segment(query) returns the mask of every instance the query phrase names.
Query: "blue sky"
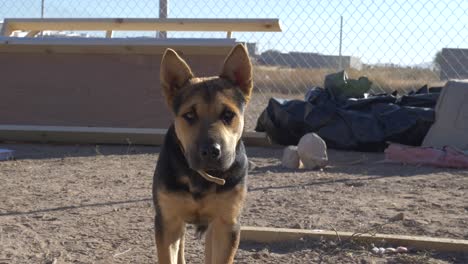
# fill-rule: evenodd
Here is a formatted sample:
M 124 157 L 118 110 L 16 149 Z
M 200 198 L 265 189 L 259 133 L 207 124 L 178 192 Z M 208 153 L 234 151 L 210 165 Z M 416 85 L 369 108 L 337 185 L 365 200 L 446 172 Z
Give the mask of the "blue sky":
M 289 1 L 243 0 L 209 0 L 203 1 L 181 0 L 169 0 L 168 16 L 174 18 L 279 18 L 283 29 L 282 33 L 234 33 L 233 37 L 241 41 L 257 42 L 260 50 L 275 49 L 285 52 L 292 51 L 317 52 L 325 54 L 338 54 L 339 46 L 339 26 L 340 16 L 344 16 L 343 39 L 343 54 L 359 57 L 366 63 L 390 63 L 410 65 L 431 61 L 437 51 L 444 47 L 453 47 L 468 48 L 468 44 L 464 37 L 468 36 L 468 1 L 435 0 L 431 1 L 366 1 L 345 1 L 293 0 Z M 158 17 L 159 0 L 45 0 L 45 17 Z M 40 17 L 40 0 L 0 0 L 0 19 L 7 17 Z M 225 33 L 182 32 L 184 33 L 169 33 L 169 37 L 224 37 Z

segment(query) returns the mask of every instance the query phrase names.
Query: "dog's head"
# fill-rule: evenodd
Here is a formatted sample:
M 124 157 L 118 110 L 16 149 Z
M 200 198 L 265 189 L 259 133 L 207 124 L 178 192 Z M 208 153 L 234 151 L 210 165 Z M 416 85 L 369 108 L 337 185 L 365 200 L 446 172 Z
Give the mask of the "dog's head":
M 236 152 L 236 147 L 242 135 L 244 124 L 244 112 L 251 95 L 253 85 L 252 78 L 252 68 L 247 51 L 243 45 L 236 45 L 227 57 L 218 77 L 195 77 L 187 63 L 172 49 L 167 49 L 163 57 L 161 65 L 161 84 L 167 103 L 175 115 L 175 132 L 188 163 L 192 169 L 208 171 L 213 170 L 227 170 L 234 163 Z

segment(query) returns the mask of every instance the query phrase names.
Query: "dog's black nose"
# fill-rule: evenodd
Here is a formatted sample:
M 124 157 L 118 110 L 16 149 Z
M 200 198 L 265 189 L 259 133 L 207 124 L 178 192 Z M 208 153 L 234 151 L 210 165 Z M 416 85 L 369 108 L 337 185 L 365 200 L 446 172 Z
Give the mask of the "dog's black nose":
M 220 157 L 221 153 L 221 147 L 219 144 L 215 143 L 213 144 L 208 144 L 202 147 L 201 150 L 201 156 L 205 158 L 216 159 L 217 159 Z

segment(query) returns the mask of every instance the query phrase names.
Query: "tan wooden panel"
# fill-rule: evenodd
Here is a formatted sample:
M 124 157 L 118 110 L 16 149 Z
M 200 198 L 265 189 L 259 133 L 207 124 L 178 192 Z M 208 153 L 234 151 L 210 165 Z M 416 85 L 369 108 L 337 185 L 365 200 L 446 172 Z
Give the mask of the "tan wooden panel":
M 0 124 L 29 125 L 84 126 L 135 128 L 167 128 L 171 120 L 171 114 L 168 110 L 160 90 L 159 79 L 159 67 L 162 54 L 90 54 L 56 53 L 0 53 L 0 73 L 1 85 Z M 219 55 L 200 54 L 194 55 L 183 55 L 196 74 L 202 76 L 218 75 L 226 54 Z

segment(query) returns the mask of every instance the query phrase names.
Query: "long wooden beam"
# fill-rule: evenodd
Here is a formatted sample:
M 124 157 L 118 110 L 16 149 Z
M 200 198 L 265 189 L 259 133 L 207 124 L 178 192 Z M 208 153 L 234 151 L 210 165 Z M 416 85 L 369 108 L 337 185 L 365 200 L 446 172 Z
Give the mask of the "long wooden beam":
M 102 144 L 124 144 L 147 145 L 162 145 L 167 129 L 145 128 L 121 128 L 99 127 L 84 127 L 62 126 L 40 126 L 18 125 L 0 125 L 0 141 L 38 142 L 65 143 Z M 272 146 L 265 133 L 251 132 L 244 132 L 243 139 L 246 145 L 253 146 Z
M 0 52 L 5 53 L 17 52 L 28 53 L 60 53 L 113 54 L 163 54 L 168 46 L 184 54 L 202 54 L 221 55 L 226 56 L 236 43 L 234 39 L 167 39 L 163 40 L 157 39 L 115 39 L 93 38 L 24 38 L 0 38 Z
M 420 250 L 433 250 L 441 252 L 468 252 L 468 240 L 441 238 L 417 236 L 386 234 L 361 234 L 357 235 L 351 232 L 340 232 L 321 230 L 310 230 L 294 229 L 244 226 L 241 230 L 241 240 L 248 241 L 253 241 L 263 243 L 270 243 L 282 241 L 288 241 L 297 240 L 301 238 L 323 239 L 325 240 L 352 239 L 357 242 L 379 243 L 383 242 L 397 246 L 404 246 Z
M 4 22 L 2 36 L 9 36 L 11 32 L 16 30 L 31 31 L 55 30 L 60 31 L 199 31 L 234 32 L 281 32 L 281 30 L 278 19 L 178 19 L 174 18 L 162 19 L 119 18 L 49 18 L 45 19 L 27 18 L 16 18 L 12 19 L 5 19 Z

